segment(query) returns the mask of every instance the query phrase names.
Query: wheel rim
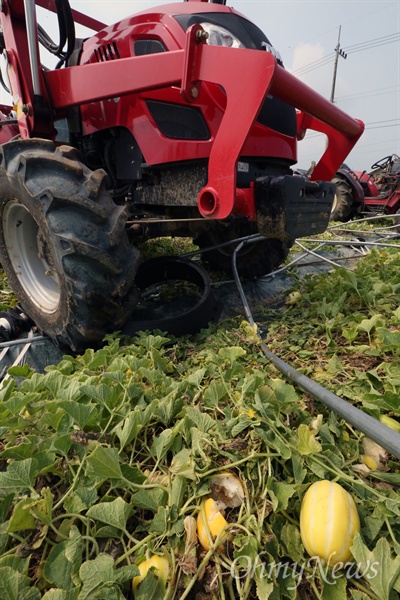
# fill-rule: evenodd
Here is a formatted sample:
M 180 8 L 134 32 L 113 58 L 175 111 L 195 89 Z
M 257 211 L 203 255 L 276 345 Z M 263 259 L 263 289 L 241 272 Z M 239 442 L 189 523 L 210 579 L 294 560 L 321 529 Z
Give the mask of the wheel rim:
M 40 233 L 39 226 L 25 207 L 16 201 L 11 200 L 6 205 L 3 215 L 3 235 L 13 270 L 25 292 L 33 303 L 43 312 L 52 313 L 56 311 L 60 298 L 60 289 L 57 274 L 51 263 L 51 256 L 44 240 Z

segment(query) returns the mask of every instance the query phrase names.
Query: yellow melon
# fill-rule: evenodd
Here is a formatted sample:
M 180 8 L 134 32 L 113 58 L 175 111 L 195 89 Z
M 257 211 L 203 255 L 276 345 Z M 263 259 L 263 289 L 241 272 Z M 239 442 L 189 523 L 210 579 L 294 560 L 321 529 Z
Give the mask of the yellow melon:
M 197 533 L 199 541 L 203 548 L 208 551 L 211 547 L 213 541 L 218 535 L 228 524 L 220 511 L 217 503 L 211 498 L 209 498 L 203 502 L 203 510 L 199 511 L 197 519 Z
M 308 554 L 312 557 L 317 556 L 330 566 L 336 565 L 340 562 L 345 563 L 353 558 L 350 549 L 356 532 L 360 530 L 360 521 L 355 503 L 351 495 L 337 483 L 326 480 L 322 480 L 311 485 L 303 499 L 300 514 L 300 531 L 303 544 Z
M 138 567 L 140 575 L 134 577 L 132 583 L 133 593 L 139 584 L 143 581 L 147 574 L 150 569 L 153 569 L 154 574 L 165 583 L 167 579 L 169 571 L 169 562 L 167 558 L 163 556 L 153 555 L 152 557 L 142 562 Z

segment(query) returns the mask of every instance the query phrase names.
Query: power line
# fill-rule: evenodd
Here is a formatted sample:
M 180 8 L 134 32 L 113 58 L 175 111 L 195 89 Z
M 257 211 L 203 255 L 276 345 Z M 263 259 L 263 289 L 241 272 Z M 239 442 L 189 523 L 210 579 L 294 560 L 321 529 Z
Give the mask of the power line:
M 395 42 L 400 41 L 400 31 L 395 33 L 384 36 L 363 42 L 358 43 L 344 48 L 344 52 L 348 54 L 354 53 Z M 321 58 L 311 62 L 293 71 L 293 74 L 298 75 L 303 75 L 318 68 L 325 65 L 332 60 L 336 53 L 336 51 Z
M 368 123 L 365 123 L 365 126 L 366 130 L 385 128 L 391 127 L 398 126 L 400 125 L 400 123 L 395 123 L 393 122 L 400 121 L 399 117 L 394 119 L 390 119 L 381 121 L 377 121 Z M 325 135 L 325 134 L 319 132 L 308 135 L 306 135 L 306 140 L 312 139 L 318 137 Z M 389 123 L 389 122 L 393 124 L 391 125 L 379 125 L 381 123 Z M 369 125 L 378 125 L 376 126 L 372 127 Z
M 370 127 L 365 126 L 368 130 L 379 129 L 387 128 L 392 127 L 400 126 L 400 123 L 396 123 L 391 125 L 386 125 Z
M 400 89 L 400 85 L 396 85 L 394 86 L 389 86 L 381 88 L 377 88 L 370 90 L 368 90 L 351 94 L 337 98 L 337 101 L 346 101 L 358 98 L 364 98 L 376 96 L 384 94 L 396 93 Z
M 349 53 L 353 53 L 380 46 L 386 44 L 395 42 L 400 40 L 400 32 L 397 33 L 370 40 L 356 44 L 346 47 L 346 51 Z
M 375 48 L 386 45 L 392 43 L 400 41 L 400 36 L 392 40 L 382 41 L 384 42 L 368 45 L 370 46 L 365 46 L 361 48 L 353 50 L 351 50 L 347 53 L 351 54 L 370 49 Z
M 368 123 L 367 125 L 373 125 L 383 123 L 391 122 L 395 121 L 399 121 L 400 119 L 400 118 L 397 118 L 393 119 L 389 119 L 378 121 Z
M 293 71 L 292 73 L 296 75 L 303 75 L 318 68 L 325 65 L 333 60 L 335 53 L 333 52 L 328 55 L 311 63 Z

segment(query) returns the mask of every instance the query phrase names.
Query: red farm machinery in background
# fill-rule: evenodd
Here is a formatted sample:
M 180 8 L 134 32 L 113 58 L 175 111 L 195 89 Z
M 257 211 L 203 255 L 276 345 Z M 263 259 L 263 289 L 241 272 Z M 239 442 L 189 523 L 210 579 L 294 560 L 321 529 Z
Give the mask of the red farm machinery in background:
M 1 0 L 3 83 L 13 98 L 12 106 L 2 106 L 0 139 L 0 262 L 22 307 L 42 331 L 63 345 L 76 350 L 100 342 L 105 332 L 119 329 L 134 311 L 140 294 L 134 279 L 141 259 L 137 244 L 156 236 L 190 236 L 202 248 L 258 232 L 264 239 L 245 248 L 238 257 L 238 271 L 245 277 L 261 277 L 283 262 L 295 238 L 320 233 L 327 227 L 335 191 L 330 181 L 362 133 L 364 126 L 285 71 L 278 53 L 261 29 L 221 1 L 185 1 L 150 9 L 108 26 L 71 8 L 66 0 Z M 327 134 L 328 144 L 309 181 L 295 175 L 292 170 L 297 161 L 297 144 L 309 129 Z M 37 7 L 57 13 L 60 37 L 55 43 L 39 23 Z M 205 256 L 212 267 L 230 269 L 230 252 L 214 249 Z M 75 35 L 76 22 L 95 31 L 91 38 L 78 39 Z M 43 65 L 46 55 L 56 63 L 51 69 Z
M 342 165 L 333 179 L 336 189 L 332 210 L 331 219 L 344 222 L 361 215 L 399 215 L 395 217 L 395 225 L 400 224 L 400 158 L 395 153 L 381 159 L 373 164 L 370 172 L 364 171 L 353 171 L 346 164 Z

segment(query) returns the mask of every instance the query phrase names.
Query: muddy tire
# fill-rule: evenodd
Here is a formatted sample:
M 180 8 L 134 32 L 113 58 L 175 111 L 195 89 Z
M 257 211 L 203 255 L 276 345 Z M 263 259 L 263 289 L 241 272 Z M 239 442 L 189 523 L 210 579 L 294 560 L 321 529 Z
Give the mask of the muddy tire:
M 237 255 L 237 267 L 239 275 L 245 279 L 253 279 L 261 277 L 275 270 L 283 263 L 287 256 L 292 243 L 286 244 L 277 239 L 263 239 L 255 243 L 247 244 L 241 249 Z M 225 247 L 208 251 L 202 254 L 202 261 L 214 270 L 224 272 L 232 276 L 232 255 L 238 243 L 234 243 Z M 256 232 L 236 232 L 223 230 L 222 229 L 202 234 L 193 242 L 201 249 L 205 249 L 211 246 L 215 245 Z
M 99 345 L 106 333 L 120 329 L 136 305 L 139 296 L 134 280 L 140 253 L 129 244 L 125 230 L 126 216 L 124 207 L 115 205 L 105 187 L 105 171 L 91 171 L 77 159 L 77 152 L 72 148 L 63 145 L 57 149 L 51 141 L 33 139 L 13 142 L 4 145 L 0 151 L 0 261 L 7 275 L 9 283 L 23 308 L 41 330 L 62 345 L 76 350 Z
M 351 186 L 345 181 L 338 177 L 332 178 L 332 181 L 336 185 L 336 189 L 330 217 L 331 221 L 347 222 L 353 216 L 354 208 L 354 203 Z

